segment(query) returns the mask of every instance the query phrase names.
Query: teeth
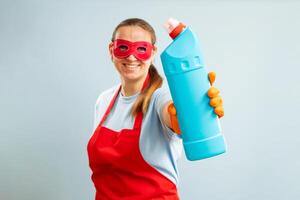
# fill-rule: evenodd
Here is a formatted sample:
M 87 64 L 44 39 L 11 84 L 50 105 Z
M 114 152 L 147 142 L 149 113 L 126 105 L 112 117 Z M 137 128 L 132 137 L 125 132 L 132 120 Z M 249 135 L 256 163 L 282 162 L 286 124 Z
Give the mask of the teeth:
M 134 68 L 139 66 L 137 65 L 132 65 L 124 64 L 125 66 L 129 68 Z

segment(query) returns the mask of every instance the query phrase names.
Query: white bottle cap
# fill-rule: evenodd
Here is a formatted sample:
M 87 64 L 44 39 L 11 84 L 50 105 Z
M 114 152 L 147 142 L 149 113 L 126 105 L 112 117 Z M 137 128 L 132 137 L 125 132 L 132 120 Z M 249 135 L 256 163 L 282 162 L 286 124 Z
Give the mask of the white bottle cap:
M 166 29 L 168 33 L 170 33 L 179 25 L 179 21 L 177 21 L 177 20 L 173 18 L 169 18 L 168 20 L 164 25 L 164 26 Z

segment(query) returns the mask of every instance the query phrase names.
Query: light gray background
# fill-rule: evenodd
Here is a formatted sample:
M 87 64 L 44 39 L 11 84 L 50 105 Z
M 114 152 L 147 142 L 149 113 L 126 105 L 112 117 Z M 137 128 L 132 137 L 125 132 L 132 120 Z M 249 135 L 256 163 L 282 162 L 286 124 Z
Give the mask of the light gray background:
M 110 60 L 107 47 L 114 27 L 122 20 L 129 17 L 138 17 L 146 19 L 157 31 L 159 53 L 171 42 L 162 25 L 169 17 L 174 17 L 190 25 L 200 38 L 207 68 L 217 72 L 216 87 L 220 89 L 225 103 L 225 117 L 221 119 L 222 128 L 228 144 L 228 154 L 210 159 L 194 162 L 187 161 L 183 155 L 179 163 L 180 177 L 179 191 L 183 200 L 207 199 L 212 200 L 267 200 L 300 199 L 300 170 L 299 151 L 300 141 L 299 122 L 300 82 L 298 78 L 300 61 L 300 47 L 299 43 L 300 27 L 300 3 L 296 1 L 181 1 L 94 1 L 45 1 L 33 0 L 21 1 L 0 0 L 0 7 L 0 200 L 84 200 L 94 198 L 94 188 L 90 178 L 90 171 L 87 158 L 86 145 L 92 133 L 93 111 L 95 101 L 99 93 L 117 83 L 120 79 Z M 155 64 L 162 74 L 162 68 L 158 55 Z

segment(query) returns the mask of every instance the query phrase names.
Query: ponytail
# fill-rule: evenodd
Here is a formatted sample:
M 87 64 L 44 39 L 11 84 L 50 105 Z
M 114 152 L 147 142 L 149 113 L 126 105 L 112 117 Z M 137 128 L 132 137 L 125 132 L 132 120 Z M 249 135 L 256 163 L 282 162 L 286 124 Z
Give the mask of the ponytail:
M 147 112 L 150 100 L 151 100 L 152 95 L 156 89 L 160 88 L 163 82 L 163 80 L 161 76 L 159 74 L 157 70 L 153 64 L 151 64 L 149 69 L 150 81 L 149 86 L 143 90 L 139 96 L 138 97 L 132 108 L 132 115 L 135 116 L 138 112 L 142 112 L 144 114 Z

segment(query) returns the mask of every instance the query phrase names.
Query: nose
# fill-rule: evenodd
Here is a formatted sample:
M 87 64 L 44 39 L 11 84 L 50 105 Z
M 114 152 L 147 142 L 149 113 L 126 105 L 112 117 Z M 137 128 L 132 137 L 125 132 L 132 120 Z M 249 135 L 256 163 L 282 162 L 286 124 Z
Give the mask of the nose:
M 135 56 L 132 54 L 130 55 L 125 59 L 131 60 L 129 61 L 133 61 L 137 60 Z

